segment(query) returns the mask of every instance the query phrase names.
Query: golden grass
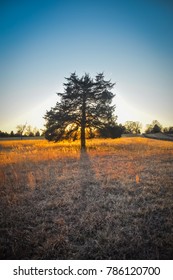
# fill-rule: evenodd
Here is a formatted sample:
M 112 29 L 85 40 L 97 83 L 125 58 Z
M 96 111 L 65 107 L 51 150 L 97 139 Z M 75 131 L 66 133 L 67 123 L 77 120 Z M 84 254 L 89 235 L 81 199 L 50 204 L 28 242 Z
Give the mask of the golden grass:
M 71 142 L 50 143 L 45 140 L 0 141 L 0 193 L 1 197 L 0 242 L 1 249 L 0 254 L 2 259 L 170 259 L 173 253 L 172 220 L 173 208 L 172 204 L 173 194 L 173 142 L 148 139 L 140 138 L 123 138 L 112 140 L 87 140 L 87 153 L 80 153 L 80 145 L 79 141 Z
M 1 165 L 5 164 L 16 163 L 27 161 L 40 161 L 52 159 L 57 159 L 57 157 L 68 157 L 79 156 L 80 146 L 80 142 L 78 141 L 70 142 L 66 141 L 55 143 L 49 142 L 45 140 L 18 140 L 0 141 L 0 156 L 1 154 L 0 163 Z M 138 137 L 134 138 L 121 138 L 114 140 L 111 139 L 107 140 L 102 139 L 92 140 L 87 140 L 88 151 L 94 153 L 94 152 L 105 153 L 110 153 L 114 152 L 118 153 L 133 153 L 134 150 L 136 154 L 144 152 L 151 156 L 152 153 L 157 154 L 164 153 L 169 150 L 171 151 L 173 146 L 173 142 L 170 142 L 158 140 L 157 143 L 155 140 Z M 143 154 L 140 155 L 143 156 Z

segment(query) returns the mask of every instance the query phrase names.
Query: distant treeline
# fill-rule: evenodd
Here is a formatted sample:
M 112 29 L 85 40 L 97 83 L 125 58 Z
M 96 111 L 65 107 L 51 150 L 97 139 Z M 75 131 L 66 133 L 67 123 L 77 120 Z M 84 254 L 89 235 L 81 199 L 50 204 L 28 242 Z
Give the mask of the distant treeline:
M 108 125 L 104 127 L 96 129 L 88 128 L 87 131 L 87 137 L 85 138 L 117 138 L 121 137 L 122 134 L 131 134 L 136 135 L 141 134 L 142 126 L 141 122 L 135 121 L 126 121 L 124 125 L 120 124 Z M 0 130 L 0 138 L 15 137 L 21 138 L 26 137 L 40 137 L 40 136 L 44 137 L 44 130 L 40 130 L 36 128 L 37 127 L 33 128 L 29 125 L 27 127 L 26 124 L 24 125 L 18 125 L 17 127 L 17 131 L 15 134 L 12 130 L 10 133 L 4 132 Z M 161 133 L 168 134 L 173 134 L 173 126 L 167 127 L 163 127 L 157 120 L 153 120 L 151 124 L 146 125 L 145 134 Z M 71 135 L 72 140 L 80 139 L 79 138 L 79 137 L 76 133 L 75 135 Z
M 151 124 L 146 125 L 146 128 L 145 132 L 146 134 L 161 133 L 159 132 L 166 134 L 173 134 L 173 126 L 167 127 L 163 127 L 157 120 L 153 120 Z
M 16 132 L 12 131 L 10 133 L 4 132 L 0 130 L 0 138 L 15 137 L 36 137 L 43 136 L 43 131 L 38 129 L 39 128 L 34 127 L 34 129 L 31 125 L 27 125 L 25 124 L 23 125 L 17 125 L 16 130 Z
M 33 133 L 29 135 L 23 134 L 25 135 L 21 135 L 21 134 L 17 132 L 15 134 L 12 130 L 10 133 L 4 132 L 0 130 L 0 138 L 15 137 L 19 138 L 19 137 L 23 136 L 21 137 L 27 137 L 25 138 L 30 137 L 35 137 L 44 136 L 38 131 L 37 133 L 33 134 Z

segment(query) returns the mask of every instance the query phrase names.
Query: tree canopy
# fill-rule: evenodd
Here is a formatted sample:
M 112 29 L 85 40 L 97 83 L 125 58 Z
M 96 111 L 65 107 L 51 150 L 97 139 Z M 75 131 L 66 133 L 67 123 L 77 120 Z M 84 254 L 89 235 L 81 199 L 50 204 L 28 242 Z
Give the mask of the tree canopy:
M 93 79 L 87 74 L 86 74 L 80 78 L 75 74 L 77 73 L 72 73 L 69 78 L 64 78 L 67 80 L 64 84 L 64 93 L 56 93 L 60 99 L 53 108 L 49 111 L 47 111 L 45 116 L 46 124 L 45 137 L 50 141 L 54 141 L 56 142 L 60 140 L 72 138 L 75 140 L 79 136 L 81 140 L 81 148 L 84 149 L 86 148 L 86 135 L 87 131 L 92 137 L 93 132 L 97 129 L 102 129 L 108 126 L 114 125 L 116 120 L 116 116 L 114 116 L 115 105 L 111 105 L 113 97 L 115 96 L 111 91 L 115 84 L 105 80 L 103 73 L 100 73 L 95 76 L 95 79 Z

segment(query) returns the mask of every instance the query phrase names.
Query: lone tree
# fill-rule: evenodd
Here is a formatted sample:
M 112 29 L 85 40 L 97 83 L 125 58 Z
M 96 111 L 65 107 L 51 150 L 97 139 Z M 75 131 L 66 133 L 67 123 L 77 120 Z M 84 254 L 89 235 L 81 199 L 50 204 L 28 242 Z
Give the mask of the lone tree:
M 51 108 L 51 110 L 46 112 L 45 118 L 46 122 L 45 127 L 46 125 L 45 136 L 47 140 L 57 142 L 57 141 L 70 138 L 77 139 L 78 134 L 80 134 L 81 144 L 81 149 L 84 150 L 86 149 L 86 130 L 92 135 L 93 131 L 99 129 L 115 124 L 116 118 L 113 114 L 116 105 L 111 105 L 113 97 L 115 96 L 111 91 L 114 86 L 114 84 L 109 81 L 104 80 L 104 76 L 103 73 L 99 73 L 94 80 L 87 74 L 86 74 L 80 78 L 75 74 L 77 73 L 72 73 L 69 78 L 65 78 L 67 82 L 63 84 L 64 86 L 64 93 L 57 93 L 61 100 L 57 102 L 55 107 Z

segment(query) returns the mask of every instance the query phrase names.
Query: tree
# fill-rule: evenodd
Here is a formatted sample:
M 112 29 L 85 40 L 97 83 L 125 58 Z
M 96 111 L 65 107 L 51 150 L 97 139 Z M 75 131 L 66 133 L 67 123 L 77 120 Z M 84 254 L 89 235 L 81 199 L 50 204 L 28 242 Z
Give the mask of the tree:
M 17 125 L 16 130 L 17 128 L 17 132 L 20 136 L 22 141 L 22 138 L 24 131 L 26 128 L 27 123 L 23 124 L 25 125 L 19 124 L 21 125 Z
M 11 131 L 10 136 L 10 137 L 14 137 L 15 135 L 13 131 Z
M 25 132 L 26 130 L 25 135 L 31 137 L 37 136 L 40 136 L 40 133 L 37 127 L 34 127 L 34 128 L 30 125 L 28 125 L 27 127 L 26 125 Z
M 64 93 L 57 93 L 61 100 L 57 102 L 55 107 L 51 108 L 51 110 L 46 112 L 45 118 L 46 124 L 45 137 L 50 141 L 57 141 L 71 138 L 75 139 L 79 136 L 81 140 L 81 149 L 84 150 L 86 149 L 86 134 L 88 130 L 92 136 L 94 130 L 102 128 L 115 122 L 116 118 L 113 114 L 115 107 L 114 105 L 111 105 L 114 95 L 111 91 L 114 85 L 110 80 L 108 81 L 104 80 L 104 76 L 103 73 L 99 73 L 94 80 L 87 74 L 86 74 L 80 78 L 74 73 L 72 73 L 69 78 L 66 78 L 67 83 L 64 83 Z
M 169 127 L 168 133 L 171 134 L 173 134 L 173 126 L 171 127 Z
M 38 129 L 35 134 L 36 137 L 39 137 L 40 135 L 40 131 Z
M 29 125 L 25 128 L 26 132 L 25 135 L 31 137 L 35 136 L 34 135 L 33 129 L 31 125 Z
M 126 133 L 139 134 L 140 134 L 142 128 L 142 124 L 140 122 L 136 121 L 126 121 L 125 125 Z
M 145 133 L 157 133 L 162 131 L 162 126 L 157 120 L 153 120 L 151 124 L 146 125 L 146 128 Z
M 161 127 L 159 125 L 155 124 L 151 131 L 151 133 L 157 133 L 161 132 Z

